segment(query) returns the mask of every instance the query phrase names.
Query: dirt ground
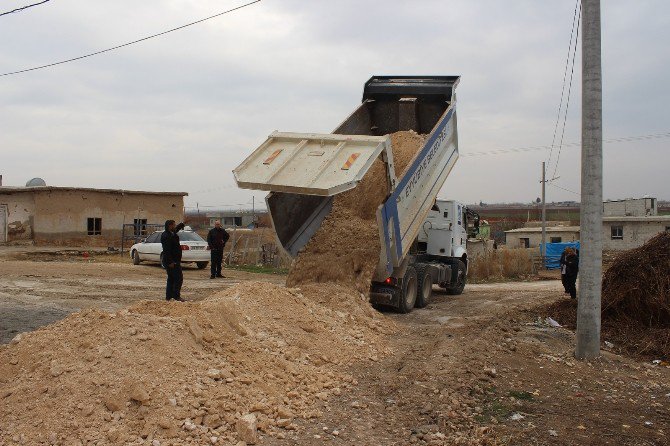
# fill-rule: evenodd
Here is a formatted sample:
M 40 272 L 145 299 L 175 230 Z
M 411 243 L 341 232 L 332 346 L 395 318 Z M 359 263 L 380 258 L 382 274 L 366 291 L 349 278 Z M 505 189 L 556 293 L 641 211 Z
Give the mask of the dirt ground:
M 20 332 L 32 330 L 59 320 L 73 312 L 89 308 L 97 308 L 112 312 L 142 299 L 164 300 L 165 271 L 156 264 L 132 265 L 127 257 L 116 255 L 98 256 L 92 253 L 88 260 L 81 256 L 46 253 L 28 253 L 24 251 L 0 253 L 0 343 L 7 343 Z M 217 291 L 243 281 L 256 280 L 283 283 L 285 277 L 231 270 L 224 271 L 225 278 L 209 280 L 209 269 L 199 270 L 194 266 L 185 265 L 184 270 L 184 283 L 183 294 L 186 299 L 199 300 Z
M 393 353 L 385 358 L 372 357 L 353 366 L 349 371 L 356 379 L 352 388 L 316 404 L 324 416 L 308 421 L 300 421 L 296 429 L 287 431 L 283 438 L 263 436 L 260 445 L 315 445 L 325 443 L 347 445 L 469 444 L 511 445 L 670 445 L 670 368 L 637 361 L 604 351 L 601 359 L 589 363 L 573 360 L 574 335 L 569 329 L 553 327 L 546 323 L 541 308 L 564 297 L 558 280 L 468 285 L 462 296 L 446 296 L 436 289 L 434 301 L 426 308 L 407 315 L 383 313 L 401 328 L 389 343 Z M 6 343 L 16 334 L 57 320 L 74 311 L 93 307 L 112 312 L 141 299 L 162 300 L 165 273 L 156 265 L 133 266 L 128 262 L 71 260 L 67 261 L 20 260 L 7 255 L 0 257 L 0 335 Z M 187 299 L 199 300 L 231 284 L 250 280 L 282 283 L 286 277 L 229 271 L 225 280 L 209 280 L 207 271 L 186 269 L 184 294 Z

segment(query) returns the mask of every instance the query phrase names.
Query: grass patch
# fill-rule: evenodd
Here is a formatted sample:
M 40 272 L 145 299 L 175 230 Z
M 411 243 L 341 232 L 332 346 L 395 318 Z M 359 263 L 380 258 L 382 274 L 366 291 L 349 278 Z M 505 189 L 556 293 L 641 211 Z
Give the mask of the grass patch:
M 226 265 L 225 269 L 264 274 L 285 275 L 289 272 L 287 268 L 276 268 L 268 266 L 252 265 Z
M 509 392 L 509 396 L 513 397 L 519 400 L 530 401 L 534 400 L 534 395 L 531 393 L 524 391 L 520 391 L 512 390 Z

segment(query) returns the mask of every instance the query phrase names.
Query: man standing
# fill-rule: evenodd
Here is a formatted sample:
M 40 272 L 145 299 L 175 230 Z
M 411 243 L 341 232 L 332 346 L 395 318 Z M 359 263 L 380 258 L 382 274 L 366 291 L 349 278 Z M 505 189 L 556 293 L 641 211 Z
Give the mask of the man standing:
M 221 274 L 222 268 L 223 253 L 224 251 L 225 245 L 229 238 L 229 235 L 226 230 L 222 228 L 220 220 L 215 222 L 215 227 L 210 230 L 207 237 L 208 245 L 211 251 L 211 274 L 210 279 L 214 279 L 216 277 L 225 277 Z
M 165 229 L 161 237 L 161 242 L 163 251 L 162 256 L 162 264 L 167 273 L 166 296 L 167 301 L 174 299 L 175 301 L 184 302 L 180 295 L 183 279 L 183 275 L 181 265 L 182 252 L 178 234 L 177 233 L 184 228 L 184 224 L 180 223 L 176 226 L 174 220 L 167 220 L 165 223 Z
M 576 299 L 576 282 L 578 274 L 579 268 L 579 258 L 578 254 L 576 250 L 571 248 L 567 254 L 565 258 L 565 267 L 566 271 L 565 278 L 567 286 L 567 290 L 570 295 L 572 299 Z

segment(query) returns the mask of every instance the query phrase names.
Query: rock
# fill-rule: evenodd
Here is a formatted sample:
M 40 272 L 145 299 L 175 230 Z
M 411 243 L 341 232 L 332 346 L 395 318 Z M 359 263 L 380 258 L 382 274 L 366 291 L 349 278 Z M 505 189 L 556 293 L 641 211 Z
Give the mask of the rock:
M 215 444 L 218 442 L 218 437 L 216 436 L 211 436 L 210 439 L 210 443 L 214 445 Z
M 290 418 L 294 418 L 295 416 L 291 410 L 283 406 L 278 408 L 277 413 L 278 417 L 284 419 Z
M 525 418 L 525 416 L 524 416 L 519 413 L 514 413 L 508 418 L 512 421 L 517 421 L 521 420 Z
M 114 395 L 107 398 L 104 402 L 105 407 L 111 412 L 116 412 L 122 409 L 123 406 L 121 402 L 118 397 Z
M 495 368 L 484 368 L 484 372 L 489 376 L 493 378 L 494 378 L 497 376 L 497 372 Z
M 170 429 L 172 426 L 172 424 L 169 419 L 165 418 L 161 418 L 158 422 L 158 426 L 164 429 Z
M 20 333 L 15 336 L 14 336 L 10 342 L 10 345 L 18 344 L 21 341 L 24 336 L 24 334 L 22 333 Z
M 216 380 L 221 379 L 221 371 L 213 368 L 214 369 L 209 369 L 207 372 L 207 376 L 212 379 Z
M 193 318 L 189 318 L 187 323 L 189 331 L 193 336 L 197 344 L 202 344 L 203 338 L 203 333 L 201 328 L 198 324 L 196 320 Z
M 141 383 L 135 382 L 131 387 L 129 393 L 130 400 L 135 401 L 141 404 L 146 404 L 150 399 L 150 395 Z
M 238 419 L 236 423 L 236 430 L 241 440 L 248 444 L 256 444 L 258 440 L 257 427 L 257 423 L 256 416 L 252 414 L 246 414 Z
M 161 444 L 159 440 L 155 439 L 154 439 L 151 444 L 153 446 L 160 446 Z
M 554 430 L 550 430 L 548 431 L 550 436 L 554 437 L 558 437 L 558 433 Z

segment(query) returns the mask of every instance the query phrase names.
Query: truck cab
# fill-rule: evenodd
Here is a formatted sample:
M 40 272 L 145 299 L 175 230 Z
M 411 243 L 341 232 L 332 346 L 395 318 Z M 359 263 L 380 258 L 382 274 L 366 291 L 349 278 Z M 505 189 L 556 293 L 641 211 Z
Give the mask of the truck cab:
M 466 257 L 466 246 L 468 235 L 467 227 L 468 223 L 466 207 L 461 203 L 451 200 L 444 200 L 438 199 L 429 213 L 418 236 L 417 253 L 430 256 L 462 258 Z

